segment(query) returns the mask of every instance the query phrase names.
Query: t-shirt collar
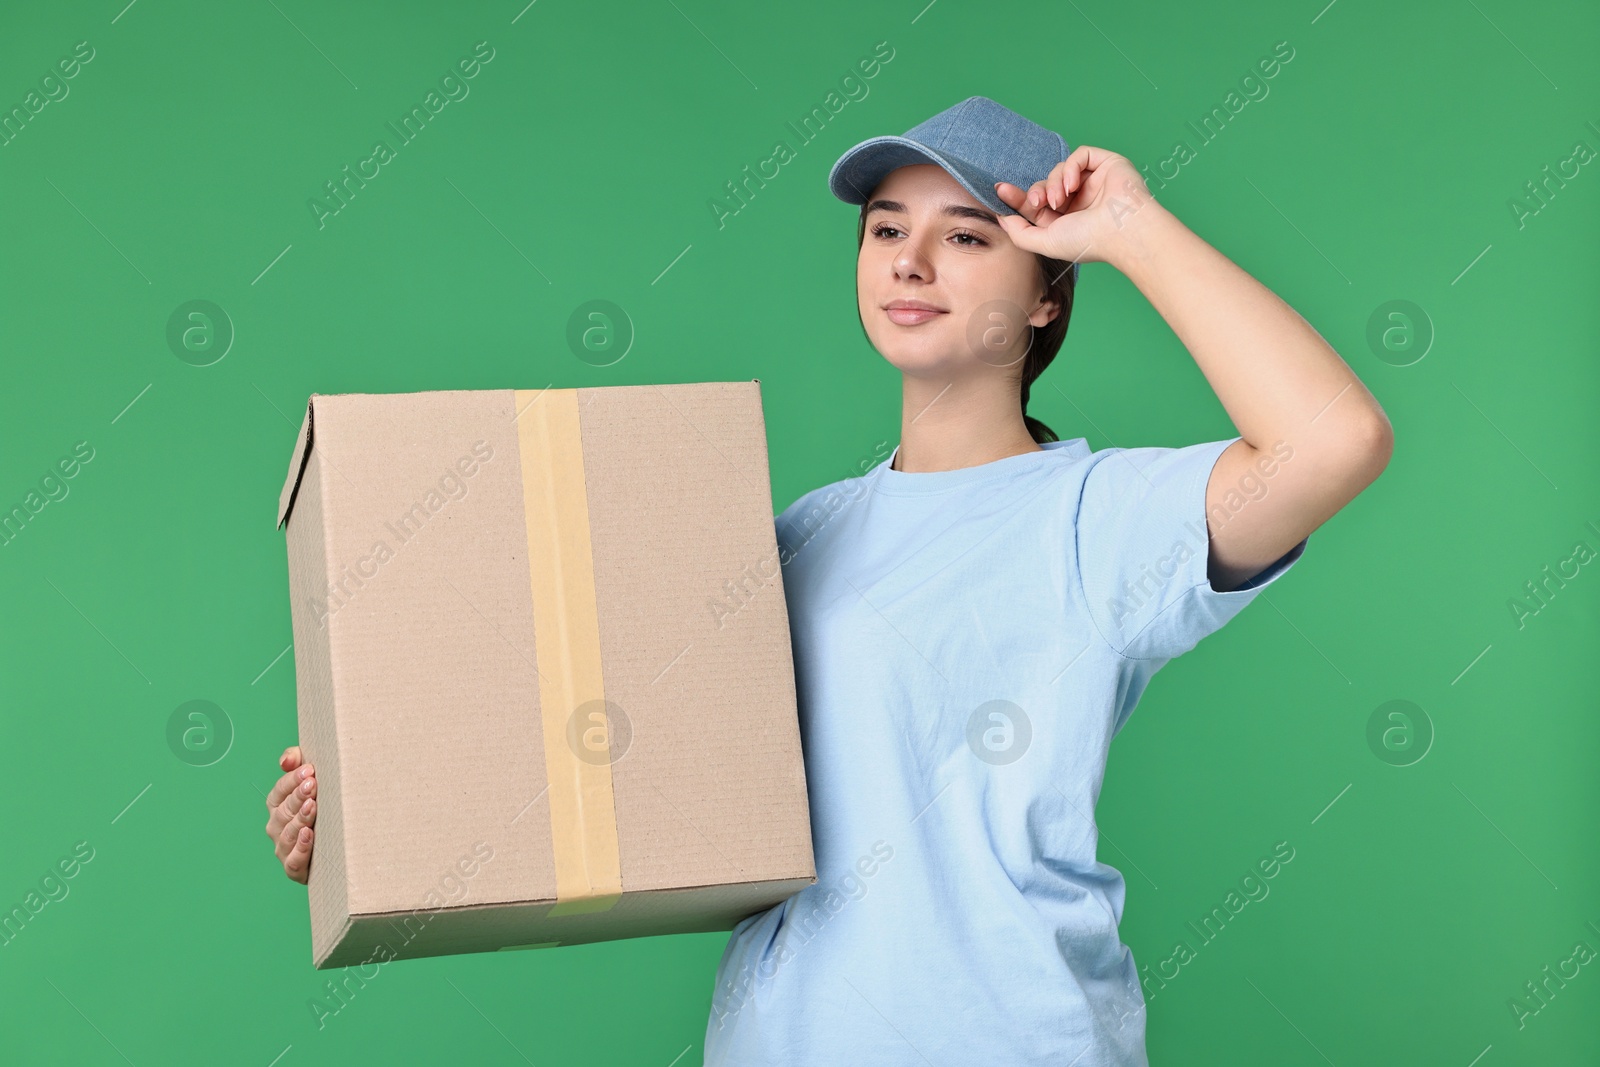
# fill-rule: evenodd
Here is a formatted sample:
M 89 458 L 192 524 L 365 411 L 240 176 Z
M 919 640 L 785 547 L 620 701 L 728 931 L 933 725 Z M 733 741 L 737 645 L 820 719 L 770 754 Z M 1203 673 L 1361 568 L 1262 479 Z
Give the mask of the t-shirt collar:
M 942 491 L 959 486 L 985 482 L 1008 477 L 1051 463 L 1087 458 L 1092 453 L 1085 438 L 1049 442 L 1040 442 L 1041 450 L 1021 453 L 974 466 L 934 472 L 907 472 L 895 470 L 892 465 L 899 452 L 900 444 L 873 472 L 879 491 L 900 494 Z

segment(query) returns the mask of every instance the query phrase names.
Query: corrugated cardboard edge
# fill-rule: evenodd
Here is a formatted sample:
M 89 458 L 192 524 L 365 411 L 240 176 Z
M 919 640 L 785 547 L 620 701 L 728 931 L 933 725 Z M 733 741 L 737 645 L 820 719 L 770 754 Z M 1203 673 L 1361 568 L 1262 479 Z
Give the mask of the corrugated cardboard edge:
M 314 402 L 318 394 L 312 393 L 308 398 L 302 423 L 297 436 L 286 481 L 280 493 L 277 517 L 277 528 L 283 527 L 298 491 L 312 444 Z
M 331 631 L 316 624 L 309 601 L 328 586 L 326 466 L 316 454 L 306 460 L 304 478 L 298 493 L 300 518 L 287 530 L 285 540 L 290 563 L 290 590 L 295 666 L 298 739 L 305 761 L 317 768 L 318 808 L 314 853 L 307 890 L 312 940 L 313 966 L 319 966 L 348 935 L 353 921 L 350 913 L 342 795 L 343 771 L 334 713 L 333 648 Z
M 549 902 L 521 902 L 452 906 L 441 909 L 359 914 L 353 915 L 335 950 L 318 958 L 317 969 L 356 967 L 358 974 L 371 964 L 397 960 L 581 944 L 630 938 L 729 931 L 742 919 L 782 904 L 784 900 L 818 881 L 815 876 L 723 885 L 668 888 L 625 894 L 613 910 L 568 917 L 553 925 L 545 918 Z M 687 900 L 698 904 L 685 910 Z

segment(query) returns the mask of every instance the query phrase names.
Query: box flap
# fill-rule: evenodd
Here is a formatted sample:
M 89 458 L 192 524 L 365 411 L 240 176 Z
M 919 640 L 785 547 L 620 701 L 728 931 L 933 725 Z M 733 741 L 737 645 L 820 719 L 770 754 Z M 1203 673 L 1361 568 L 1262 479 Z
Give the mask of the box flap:
M 315 397 L 319 394 L 313 393 L 308 399 L 305 415 L 297 436 L 286 481 L 281 491 L 277 516 L 277 528 L 282 528 L 292 507 L 312 444 L 312 414 Z

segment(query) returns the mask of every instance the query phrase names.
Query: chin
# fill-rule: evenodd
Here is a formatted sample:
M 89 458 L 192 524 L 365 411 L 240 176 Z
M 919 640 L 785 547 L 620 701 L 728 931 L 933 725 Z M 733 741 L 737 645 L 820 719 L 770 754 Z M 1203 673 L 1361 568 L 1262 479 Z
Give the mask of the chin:
M 961 360 L 959 353 L 953 353 L 947 344 L 940 343 L 935 339 L 893 337 L 884 342 L 874 337 L 874 345 L 885 361 L 903 373 L 931 376 L 950 373 Z

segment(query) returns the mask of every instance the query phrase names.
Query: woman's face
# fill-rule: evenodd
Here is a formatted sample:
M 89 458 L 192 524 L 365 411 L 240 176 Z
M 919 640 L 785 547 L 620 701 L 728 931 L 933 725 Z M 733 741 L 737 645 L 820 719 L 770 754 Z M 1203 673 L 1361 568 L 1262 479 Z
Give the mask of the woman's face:
M 1002 369 L 1015 378 L 1030 339 L 1029 325 L 1044 326 L 1060 311 L 1054 301 L 1041 305 L 1044 286 L 1036 255 L 1016 247 L 995 219 L 995 213 L 969 194 L 946 170 L 934 164 L 917 164 L 893 169 L 870 195 L 858 263 L 857 287 L 860 316 L 873 346 L 899 371 L 950 378 Z M 938 310 L 933 314 L 890 309 L 896 301 L 920 302 Z

